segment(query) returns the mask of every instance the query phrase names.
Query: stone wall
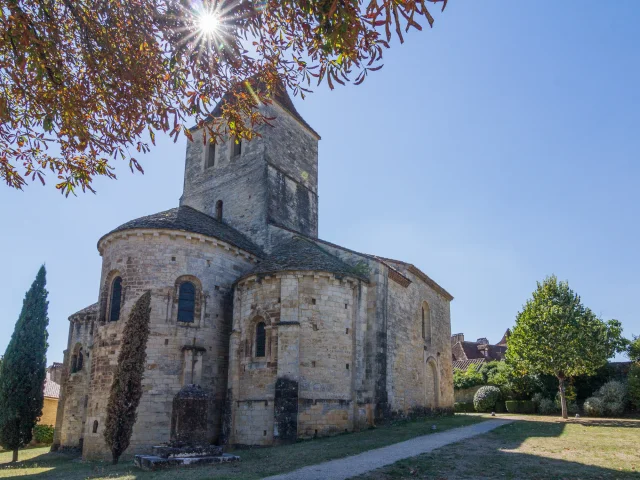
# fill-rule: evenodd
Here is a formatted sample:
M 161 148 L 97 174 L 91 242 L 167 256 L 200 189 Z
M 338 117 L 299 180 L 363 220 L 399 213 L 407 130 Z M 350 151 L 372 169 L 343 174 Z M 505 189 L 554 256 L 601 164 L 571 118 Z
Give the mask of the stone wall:
M 232 416 L 230 443 L 236 444 L 263 445 L 353 430 L 367 424 L 367 405 L 358 405 L 357 389 L 362 389 L 363 376 L 358 367 L 362 360 L 366 321 L 361 282 L 351 279 L 338 279 L 328 273 L 318 272 L 283 273 L 259 279 L 255 277 L 243 280 L 236 288 L 234 304 L 234 330 L 231 351 L 230 386 Z M 265 358 L 255 358 L 255 326 L 262 321 L 267 322 L 268 340 Z
M 403 265 L 391 264 L 390 267 L 398 270 L 404 277 L 397 277 L 392 270 L 389 274 L 388 291 L 388 369 L 387 386 L 390 407 L 393 411 L 405 414 L 422 409 L 451 409 L 453 405 L 453 385 L 450 336 L 450 300 L 427 284 Z M 427 328 L 423 339 L 422 309 L 429 318 L 425 318 Z
M 360 375 L 357 389 L 358 403 L 364 405 L 374 404 L 374 412 L 367 411 L 368 415 L 374 414 L 376 421 L 383 422 L 392 417 L 436 408 L 450 410 L 453 406 L 453 376 L 451 360 L 450 329 L 450 295 L 412 265 L 359 253 L 325 241 L 315 240 L 319 246 L 349 264 L 368 272 L 370 281 L 362 293 L 364 328 L 362 355 L 357 357 L 356 375 Z M 271 225 L 269 233 L 271 243 L 283 242 L 295 233 L 279 225 Z M 425 301 L 430 312 L 431 330 L 428 343 L 422 337 L 421 309 Z
M 60 397 L 58 401 L 56 420 L 56 430 L 54 436 L 54 447 L 63 446 L 69 448 L 81 448 L 84 436 L 89 389 L 91 367 L 93 359 L 93 338 L 97 316 L 97 310 L 89 308 L 79 312 L 69 317 L 69 332 L 67 349 L 64 353 L 64 357 Z M 82 353 L 82 367 L 78 369 L 78 358 Z
M 173 398 L 184 384 L 198 383 L 206 390 L 209 400 L 208 431 L 210 440 L 215 441 L 219 436 L 226 388 L 228 359 L 228 341 L 231 322 L 231 290 L 233 281 L 256 262 L 253 256 L 215 239 L 185 232 L 157 230 L 132 230 L 113 234 L 102 239 L 99 246 L 103 261 L 101 284 L 101 320 L 108 318 L 110 286 L 116 276 L 122 277 L 123 293 L 121 313 L 118 321 L 101 321 L 96 325 L 93 346 L 90 391 L 86 416 L 83 453 L 86 458 L 104 458 L 108 452 L 103 436 L 107 405 L 114 371 L 117 364 L 122 332 L 132 306 L 144 291 L 152 290 L 150 331 L 147 347 L 147 364 L 143 385 L 144 392 L 140 403 L 128 453 L 148 451 L 152 444 L 169 441 Z M 191 281 L 196 287 L 196 313 L 193 323 L 177 322 L 177 299 L 181 281 Z
M 481 388 L 481 384 L 473 387 L 462 389 L 456 389 L 454 392 L 454 396 L 455 402 L 468 403 L 472 403 L 474 399 L 475 393 Z

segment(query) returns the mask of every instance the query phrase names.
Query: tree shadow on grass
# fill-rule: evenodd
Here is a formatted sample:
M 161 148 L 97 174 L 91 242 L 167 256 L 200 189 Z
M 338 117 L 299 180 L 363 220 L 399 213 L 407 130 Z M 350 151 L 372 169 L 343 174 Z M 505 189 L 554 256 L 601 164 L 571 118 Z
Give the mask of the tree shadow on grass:
M 487 434 L 443 447 L 431 453 L 398 462 L 394 465 L 357 477 L 361 479 L 383 480 L 400 479 L 495 479 L 624 479 L 629 478 L 640 479 L 640 474 L 630 471 L 632 464 L 640 471 L 640 455 L 631 444 L 636 437 L 636 445 L 640 444 L 640 423 L 605 419 L 601 421 L 575 422 L 569 424 L 562 422 L 517 421 L 499 428 Z M 623 433 L 614 431 L 606 432 L 610 428 L 636 428 L 638 433 L 627 431 Z M 628 447 L 623 448 L 617 441 L 626 442 Z M 595 426 L 606 427 L 596 432 Z M 572 431 L 566 432 L 569 425 Z
M 133 468 L 130 462 L 123 462 L 118 465 L 114 466 L 106 462 L 88 462 L 82 461 L 80 454 L 60 453 L 47 452 L 29 459 L 12 463 L 6 463 L 0 464 L 0 478 L 25 479 L 77 480 L 98 477 L 103 477 L 115 475 L 130 475 Z

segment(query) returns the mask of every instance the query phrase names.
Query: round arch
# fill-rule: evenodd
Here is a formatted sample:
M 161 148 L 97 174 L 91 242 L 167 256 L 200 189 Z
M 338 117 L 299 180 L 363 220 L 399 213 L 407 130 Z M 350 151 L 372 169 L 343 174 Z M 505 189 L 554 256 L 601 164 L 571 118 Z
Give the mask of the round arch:
M 437 361 L 434 357 L 430 356 L 425 363 L 425 405 L 427 408 L 434 409 L 438 408 L 440 403 L 440 382 Z

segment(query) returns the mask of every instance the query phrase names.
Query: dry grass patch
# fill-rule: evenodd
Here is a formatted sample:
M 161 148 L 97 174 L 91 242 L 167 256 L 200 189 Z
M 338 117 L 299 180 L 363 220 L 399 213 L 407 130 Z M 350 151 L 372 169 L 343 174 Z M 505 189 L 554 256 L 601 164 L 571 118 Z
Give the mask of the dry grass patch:
M 122 459 L 119 465 L 113 466 L 108 463 L 82 461 L 77 457 L 47 453 L 49 449 L 36 449 L 29 451 L 21 451 L 18 464 L 13 466 L 2 462 L 9 462 L 11 457 L 0 457 L 0 479 L 10 477 L 55 480 L 113 479 L 124 480 L 167 480 L 171 479 L 184 480 L 224 479 L 241 480 L 259 479 L 269 475 L 287 472 L 309 465 L 337 458 L 342 458 L 423 435 L 432 434 L 431 426 L 436 423 L 438 432 L 483 421 L 482 417 L 476 416 L 457 415 L 449 417 L 430 418 L 396 424 L 360 432 L 307 441 L 280 447 L 240 450 L 236 452 L 242 459 L 240 463 L 214 466 L 207 466 L 178 470 L 174 469 L 156 473 L 143 472 L 134 468 L 130 460 Z
M 393 465 L 360 477 L 377 480 L 429 478 L 446 479 L 485 478 L 514 479 L 555 479 L 578 478 L 582 479 L 623 478 L 640 479 L 640 419 L 572 419 L 565 421 L 553 417 L 500 415 L 499 418 L 509 418 L 517 420 L 484 435 L 441 448 L 431 453 L 398 462 Z

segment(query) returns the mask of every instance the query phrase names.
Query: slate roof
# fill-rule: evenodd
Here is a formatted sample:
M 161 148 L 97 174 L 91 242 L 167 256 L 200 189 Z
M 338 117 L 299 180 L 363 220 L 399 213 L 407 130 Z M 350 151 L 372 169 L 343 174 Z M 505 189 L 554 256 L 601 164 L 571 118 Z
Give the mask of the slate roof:
M 304 236 L 314 242 L 318 242 L 362 257 L 374 260 L 384 265 L 391 270 L 406 278 L 399 270 L 388 263 L 390 261 L 406 266 L 408 270 L 415 274 L 442 295 L 450 301 L 454 298 L 452 295 L 412 264 L 396 260 L 386 259 L 382 257 L 356 251 L 328 241 L 317 238 L 312 238 Z M 288 231 L 297 235 L 301 235 L 300 233 L 276 222 L 270 221 L 270 224 L 284 230 Z
M 122 231 L 136 229 L 168 229 L 196 233 L 219 239 L 257 256 L 263 256 L 261 249 L 239 231 L 220 221 L 188 206 L 181 206 L 169 210 L 132 220 L 120 226 L 103 236 L 98 243 L 108 235 Z
M 71 315 L 69 316 L 71 317 L 80 316 L 88 314 L 95 313 L 98 311 L 98 304 L 97 302 L 93 304 L 78 311 Z
M 269 255 L 242 278 L 254 275 L 258 275 L 286 271 L 322 271 L 344 276 L 350 276 L 368 281 L 367 277 L 357 272 L 349 265 L 306 238 L 299 236 L 294 236 L 289 240 L 275 247 L 270 255 Z
M 485 362 L 485 358 L 478 358 L 480 359 L 460 360 L 455 360 L 452 362 L 454 370 L 459 369 L 457 370 L 462 370 L 466 371 L 470 365 L 476 365 L 476 370 L 480 369 L 480 368 Z
M 60 385 L 52 380 L 46 377 L 44 384 L 44 395 L 45 397 L 58 399 L 60 395 Z

